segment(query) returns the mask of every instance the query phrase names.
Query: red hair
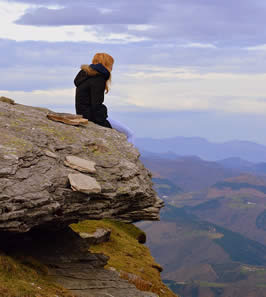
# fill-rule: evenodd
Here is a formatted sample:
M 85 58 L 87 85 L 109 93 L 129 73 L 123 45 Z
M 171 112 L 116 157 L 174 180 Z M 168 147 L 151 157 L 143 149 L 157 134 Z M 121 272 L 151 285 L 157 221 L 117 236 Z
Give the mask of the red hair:
M 106 53 L 96 53 L 93 58 L 92 60 L 92 64 L 96 64 L 100 63 L 101 64 L 110 72 L 110 76 L 108 80 L 106 81 L 105 90 L 106 95 L 109 91 L 111 82 L 111 74 L 112 68 L 114 61 L 113 57 Z M 97 74 L 99 73 L 95 70 L 89 67 L 89 65 L 82 65 L 81 68 L 83 70 L 89 75 L 93 75 L 92 76 Z

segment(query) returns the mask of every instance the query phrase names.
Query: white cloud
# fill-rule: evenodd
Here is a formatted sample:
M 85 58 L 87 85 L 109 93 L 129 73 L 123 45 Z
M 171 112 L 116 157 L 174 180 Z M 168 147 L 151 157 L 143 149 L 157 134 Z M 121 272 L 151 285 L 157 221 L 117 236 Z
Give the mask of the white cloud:
M 209 43 L 188 43 L 183 45 L 180 47 L 189 48 L 201 48 L 205 49 L 203 48 L 210 49 L 214 49 L 218 48 L 214 45 Z
M 39 6 L 24 4 L 12 3 L 4 1 L 0 3 L 0 38 L 5 39 L 12 39 L 18 41 L 23 41 L 27 40 L 36 41 L 62 42 L 66 41 L 79 42 L 83 41 L 99 43 L 120 43 L 137 42 L 147 40 L 147 38 L 140 37 L 127 33 L 113 33 L 99 34 L 94 26 L 85 26 L 81 25 L 77 26 L 45 27 L 27 26 L 13 23 L 18 19 L 28 10 Z M 58 6 L 53 6 L 53 8 L 58 8 Z M 46 6 L 50 8 L 52 6 Z
M 211 73 L 200 73 L 197 69 L 185 68 L 164 68 L 148 66 L 141 66 L 142 71 L 139 71 L 139 66 L 135 69 L 132 68 L 128 70 L 128 74 L 123 75 L 119 87 L 116 83 L 116 88 L 119 88 L 120 95 L 130 104 L 134 104 L 140 107 L 170 110 L 213 110 L 230 112 L 259 113 L 266 114 L 266 74 L 253 74 Z
M 205 73 L 201 73 L 198 69 L 193 68 L 156 67 L 149 65 L 137 65 L 139 66 L 121 67 L 117 70 L 113 79 L 114 83 L 110 92 L 106 97 L 105 101 L 111 110 L 115 111 L 136 108 L 154 109 L 161 110 L 201 110 L 208 111 L 212 110 L 228 112 L 241 113 L 266 114 L 266 73 L 258 74 L 220 73 L 215 72 Z M 31 92 L 13 91 L 8 91 L 4 90 L 0 91 L 0 95 L 10 97 L 21 103 L 29 105 L 70 106 L 74 106 L 75 88 L 69 88 L 51 87 L 51 90 L 36 90 Z M 53 75 L 52 71 L 49 75 Z
M 212 110 L 221 111 L 232 113 L 245 113 L 266 114 L 266 74 L 255 74 L 251 75 L 243 74 L 219 73 L 209 73 L 203 74 L 195 69 L 183 68 L 163 68 L 146 65 L 142 65 L 135 67 L 130 67 L 126 69 L 120 69 L 115 76 L 115 81 L 110 92 L 106 97 L 105 101 L 110 110 L 116 111 L 121 110 L 130 110 L 134 107 L 149 109 L 170 110 L 197 110 L 208 111 Z M 74 106 L 75 88 L 63 89 L 39 90 L 30 92 L 12 91 L 0 91 L 0 95 L 13 98 L 17 102 L 29 105 L 70 106 Z M 141 67 L 143 71 L 138 71 Z
M 266 44 L 262 44 L 260 45 L 248 47 L 245 49 L 252 51 L 266 51 Z
M 139 31 L 147 31 L 153 29 L 157 28 L 156 27 L 155 25 L 141 24 L 139 25 L 130 25 L 126 26 L 128 27 L 128 30 Z

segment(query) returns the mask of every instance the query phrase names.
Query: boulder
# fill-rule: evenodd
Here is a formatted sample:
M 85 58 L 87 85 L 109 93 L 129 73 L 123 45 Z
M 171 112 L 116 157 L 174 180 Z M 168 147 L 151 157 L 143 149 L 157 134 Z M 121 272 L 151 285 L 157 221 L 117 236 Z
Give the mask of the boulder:
M 126 136 L 113 129 L 104 128 L 91 122 L 81 126 L 66 125 L 62 122 L 52 121 L 46 117 L 52 112 L 47 109 L 27 106 L 0 101 L 0 231 L 17 232 L 25 232 L 35 227 L 42 226 L 46 228 L 63 228 L 70 223 L 86 219 L 115 219 L 127 222 L 133 222 L 141 220 L 158 220 L 160 208 L 163 204 L 152 187 L 151 174 L 139 160 L 139 152 L 133 145 L 127 142 Z M 81 118 L 74 115 L 68 115 L 68 119 Z

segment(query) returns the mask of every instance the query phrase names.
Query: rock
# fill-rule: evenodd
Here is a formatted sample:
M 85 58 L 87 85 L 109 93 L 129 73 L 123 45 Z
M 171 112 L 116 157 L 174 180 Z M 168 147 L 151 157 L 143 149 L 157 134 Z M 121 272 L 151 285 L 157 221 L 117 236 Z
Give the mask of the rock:
M 161 273 L 163 271 L 163 267 L 158 264 L 156 265 L 152 265 L 152 267 L 159 271 Z
M 64 123 L 70 125 L 75 125 L 73 126 L 88 124 L 88 120 L 83 118 L 81 115 L 76 115 L 65 113 L 50 113 L 47 115 L 48 119 L 55 121 Z
M 118 297 L 156 297 L 156 294 L 138 291 L 135 286 L 125 280 L 120 278 L 117 272 L 104 269 L 109 258 L 102 254 L 92 254 L 88 251 L 89 245 L 87 241 L 82 239 L 79 235 L 75 233 L 69 228 L 64 228 L 59 231 L 40 229 L 33 229 L 26 233 L 19 234 L 6 232 L 0 233 L 0 250 L 11 256 L 15 255 L 17 258 L 20 254 L 24 260 L 28 257 L 35 259 L 44 264 L 48 267 L 48 274 L 60 284 L 71 291 L 77 297 L 103 297 L 107 296 Z
M 47 155 L 46 156 L 56 159 L 59 158 L 57 157 L 59 156 L 54 153 L 48 150 L 46 150 L 43 152 Z
M 80 237 L 84 239 L 88 242 L 89 245 L 94 244 L 98 244 L 109 241 L 110 240 L 111 230 L 102 229 L 98 228 L 95 232 L 91 234 L 87 233 L 82 233 L 84 232 L 79 233 Z
M 0 102 L 0 231 L 19 232 L 25 232 L 34 227 L 43 226 L 47 228 L 62 228 L 70 223 L 86 219 L 114 219 L 126 222 L 133 222 L 141 220 L 158 220 L 160 208 L 164 205 L 153 189 L 150 174 L 139 159 L 139 152 L 132 144 L 128 143 L 125 136 L 115 130 L 102 127 L 90 122 L 85 126 L 72 126 L 49 120 L 46 116 L 52 111 L 17 104 L 13 105 Z M 72 168 L 64 165 L 64 161 L 69 160 L 69 156 L 75 157 L 95 163 L 96 172 L 92 173 L 98 184 L 97 190 L 87 189 L 88 184 L 83 185 L 83 178 L 90 176 L 86 173 L 77 181 L 74 175 L 72 187 L 80 192 L 72 190 L 68 179 L 69 174 L 79 174 Z M 82 181 L 82 185 L 74 184 Z M 100 185 L 102 191 L 98 190 Z
M 96 171 L 95 167 L 96 163 L 91 161 L 87 160 L 74 156 L 66 156 L 66 160 L 64 163 L 65 165 L 82 172 L 89 173 L 95 173 Z
M 82 174 L 78 173 L 80 174 L 70 174 L 68 175 L 69 181 L 74 192 L 75 191 L 76 191 L 87 194 L 100 193 L 101 191 L 101 187 L 96 180 L 96 179 L 86 175 Z
M 141 244 L 145 244 L 147 239 L 145 232 L 143 232 L 139 234 L 137 238 L 138 242 Z

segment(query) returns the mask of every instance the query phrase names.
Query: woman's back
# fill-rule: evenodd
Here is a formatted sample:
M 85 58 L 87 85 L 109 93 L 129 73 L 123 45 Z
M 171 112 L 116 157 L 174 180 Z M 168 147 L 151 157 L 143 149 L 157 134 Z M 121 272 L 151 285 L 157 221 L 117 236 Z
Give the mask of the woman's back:
M 85 70 L 81 70 L 77 75 L 73 83 L 76 85 L 76 97 L 75 99 L 76 113 L 82 115 L 83 117 L 100 125 L 111 128 L 110 123 L 106 120 L 108 116 L 107 113 L 107 107 L 103 104 L 104 100 L 104 94 L 105 90 L 106 80 L 104 75 L 100 73 L 92 76 L 88 74 Z

